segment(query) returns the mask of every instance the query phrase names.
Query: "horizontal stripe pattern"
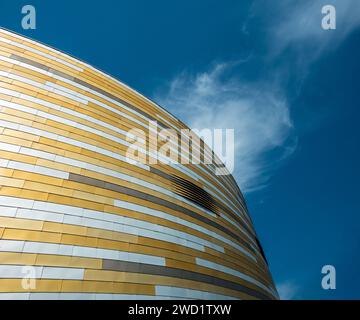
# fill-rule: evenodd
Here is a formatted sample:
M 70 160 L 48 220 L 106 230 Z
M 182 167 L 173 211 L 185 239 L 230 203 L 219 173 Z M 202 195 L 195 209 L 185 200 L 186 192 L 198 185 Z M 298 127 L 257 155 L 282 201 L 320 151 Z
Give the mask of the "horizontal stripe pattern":
M 278 298 L 261 246 L 257 238 L 241 192 L 231 176 L 216 176 L 214 165 L 194 164 L 154 164 L 128 163 L 126 151 L 135 137 L 127 132 L 132 129 L 147 129 L 148 121 L 158 121 L 158 129 L 171 128 L 178 133 L 187 127 L 168 112 L 121 82 L 83 62 L 47 46 L 0 28 L 0 299 L 271 299 Z M 25 289 L 21 283 L 29 269 L 36 284 L 35 288 Z M 194 148 L 208 155 L 214 153 L 207 147 L 194 142 Z M 149 150 L 139 149 L 141 154 L 154 159 L 156 155 Z M 171 150 L 177 150 L 177 145 L 172 145 Z M 182 145 L 179 150 L 188 153 Z

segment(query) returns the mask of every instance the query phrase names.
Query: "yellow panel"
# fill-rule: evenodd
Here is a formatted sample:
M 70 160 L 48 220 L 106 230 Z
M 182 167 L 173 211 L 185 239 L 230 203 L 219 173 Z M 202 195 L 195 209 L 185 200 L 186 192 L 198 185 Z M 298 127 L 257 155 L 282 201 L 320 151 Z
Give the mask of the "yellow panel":
M 42 230 L 42 229 L 44 222 L 42 221 L 31 220 L 23 219 L 19 219 L 3 217 L 0 217 L 0 224 L 2 227 L 9 228 L 17 228 L 33 230 Z M 5 232 L 7 234 L 11 231 L 7 229 Z
M 60 243 L 61 234 L 60 236 L 60 234 L 44 232 L 32 231 L 28 230 L 10 229 L 5 229 L 3 236 L 3 239 L 16 240 L 22 240 L 39 242 Z
M 35 263 L 37 256 L 36 254 L 17 253 L 11 252 L 0 252 L 0 263 L 6 265 L 6 264 L 21 265 L 35 265 Z

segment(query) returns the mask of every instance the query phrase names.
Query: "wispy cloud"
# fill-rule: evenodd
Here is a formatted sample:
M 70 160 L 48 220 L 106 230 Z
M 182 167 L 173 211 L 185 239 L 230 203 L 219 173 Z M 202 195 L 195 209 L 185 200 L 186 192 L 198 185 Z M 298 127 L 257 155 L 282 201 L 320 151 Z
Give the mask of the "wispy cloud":
M 235 130 L 235 145 L 236 159 L 235 174 L 242 189 L 246 192 L 261 188 L 268 182 L 270 167 L 265 160 L 266 154 L 275 149 L 283 156 L 291 150 L 285 143 L 292 126 L 288 106 L 285 98 L 274 84 L 261 83 L 251 84 L 228 75 L 235 66 L 231 63 L 220 63 L 215 65 L 207 71 L 193 75 L 184 72 L 173 79 L 165 92 L 157 95 L 156 100 L 161 104 L 170 108 L 192 128 L 230 128 Z
M 294 282 L 286 281 L 277 285 L 277 290 L 279 294 L 281 300 L 292 300 L 296 298 L 299 292 L 299 288 Z
M 306 0 L 302 1 L 290 0 L 276 5 L 275 15 L 270 22 L 273 26 L 269 26 L 269 33 L 276 41 L 272 42 L 273 46 L 278 46 L 282 49 L 291 45 L 296 45 L 298 49 L 315 44 L 317 49 L 313 52 L 315 56 L 323 50 L 330 47 L 335 48 L 351 31 L 360 26 L 360 2 L 357 0 Z M 324 5 L 333 5 L 336 10 L 336 14 L 337 26 L 336 30 L 331 31 L 323 30 L 321 26 L 321 22 L 323 17 L 321 10 Z
M 293 122 L 290 115 L 291 110 L 285 86 L 286 82 L 290 79 L 298 94 L 309 72 L 311 64 L 325 52 L 335 49 L 354 29 L 360 26 L 360 0 L 289 0 L 281 2 L 259 0 L 254 2 L 242 29 L 249 37 L 261 27 L 262 41 L 268 51 L 253 52 L 254 56 L 267 65 L 277 66 L 271 70 L 272 76 L 250 82 L 230 71 L 236 68 L 238 63 L 227 62 L 215 64 L 203 72 L 189 74 L 185 71 L 177 75 L 155 95 L 154 100 L 171 110 L 193 128 L 234 128 L 236 158 L 235 175 L 240 186 L 245 193 L 260 189 L 267 185 L 273 170 L 285 159 L 295 151 L 297 139 L 293 134 Z M 337 14 L 337 30 L 326 31 L 321 28 L 322 13 L 321 7 L 328 4 L 335 5 Z M 258 18 L 263 22 L 258 24 Z M 246 64 L 247 60 L 239 62 Z M 289 54 L 284 56 L 285 51 Z
M 289 0 L 277 3 L 261 0 L 255 1 L 252 9 L 254 17 L 263 15 L 266 11 L 272 13 L 264 25 L 267 34 L 266 39 L 268 50 L 268 58 L 275 59 L 278 57 L 284 58 L 281 54 L 285 51 L 289 51 L 293 54 L 291 59 L 295 59 L 297 68 L 293 71 L 299 73 L 300 78 L 307 77 L 309 66 L 323 54 L 337 49 L 342 42 L 354 30 L 360 26 L 360 1 L 356 0 Z M 322 20 L 324 16 L 321 9 L 326 5 L 333 5 L 336 10 L 336 30 L 324 30 L 321 25 Z M 251 18 L 247 23 L 252 23 Z

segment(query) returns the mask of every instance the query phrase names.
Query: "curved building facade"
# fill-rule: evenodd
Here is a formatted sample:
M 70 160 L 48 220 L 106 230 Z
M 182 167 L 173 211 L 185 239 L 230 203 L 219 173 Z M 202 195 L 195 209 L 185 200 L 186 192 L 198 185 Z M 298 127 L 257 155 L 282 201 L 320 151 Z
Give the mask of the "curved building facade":
M 134 129 L 146 130 L 150 121 L 156 121 L 160 128 L 170 128 L 176 132 L 187 128 L 183 123 L 156 104 L 117 80 L 85 63 L 52 48 L 0 28 L 0 299 L 274 299 L 278 298 L 261 246 L 258 241 L 242 195 L 232 176 L 217 176 L 213 166 L 201 164 L 128 163 L 126 153 L 129 147 L 128 132 Z M 208 153 L 213 152 L 205 145 L 192 146 Z M 150 159 L 152 155 L 144 150 L 138 150 Z

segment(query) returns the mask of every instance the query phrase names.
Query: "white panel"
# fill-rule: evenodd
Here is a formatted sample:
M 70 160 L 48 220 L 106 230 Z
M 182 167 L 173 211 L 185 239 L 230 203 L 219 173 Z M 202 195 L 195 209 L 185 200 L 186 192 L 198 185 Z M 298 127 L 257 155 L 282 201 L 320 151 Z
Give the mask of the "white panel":
M 58 254 L 59 249 L 59 245 L 57 244 L 50 243 L 36 242 L 29 242 L 25 241 L 23 252 L 28 253 L 32 253 L 51 254 Z M 0 240 L 0 244 L 1 242 L 3 240 Z
M 18 153 L 20 149 L 20 147 L 15 145 L 11 145 L 6 143 L 1 143 L 0 141 L 0 150 L 11 152 Z M 0 122 L 0 126 L 2 126 L 1 120 Z
M 39 266 L 14 265 L 0 265 L 0 278 L 17 279 L 27 278 L 46 279 L 56 279 L 83 280 L 84 274 L 84 269 L 72 268 L 47 267 Z M 29 267 L 31 267 L 31 272 L 29 272 Z
M 0 293 L 0 300 L 29 300 L 30 294 L 31 293 Z
M 12 252 L 39 253 L 44 254 L 67 255 L 71 252 L 73 256 L 93 258 L 100 258 L 126 261 L 133 262 L 140 262 L 155 265 L 165 266 L 165 258 L 151 255 L 139 254 L 113 250 L 78 246 L 62 245 L 40 242 L 34 242 L 11 240 L 0 240 L 0 251 L 7 252 L 11 251 Z
M 0 240 L 0 251 L 9 252 L 22 252 L 24 247 L 25 242 L 24 241 L 8 240 Z
M 29 293 L 29 300 L 59 300 L 60 298 L 60 293 L 55 293 L 37 292 L 33 292 Z M 15 298 L 14 298 L 15 300 L 17 299 Z
M 2 206 L 0 206 L 0 216 L 7 217 L 14 217 L 16 216 L 17 208 Z
M 45 267 L 47 266 L 43 267 L 42 274 L 41 278 L 46 279 L 59 279 L 78 280 L 83 280 L 84 278 L 84 269 L 74 268 L 70 268 L 50 267 Z
M 25 163 L 14 161 L 9 161 L 8 165 L 6 167 L 8 168 L 35 173 L 54 177 L 62 179 L 68 179 L 69 177 L 69 173 L 57 170 L 44 167 L 35 165 L 32 165 Z
M 43 267 L 37 266 L 32 266 L 32 270 L 30 270 L 35 272 L 33 273 L 29 273 L 29 269 L 25 268 L 29 266 L 19 265 L 0 265 L 0 278 L 16 279 L 20 278 L 21 279 L 26 277 L 27 278 L 41 278 L 42 270 L 43 272 Z
M 178 297 L 182 298 L 193 299 L 219 300 L 239 299 L 234 297 L 230 296 L 213 293 L 204 291 L 201 291 L 183 288 L 177 287 L 166 286 L 156 285 L 155 287 L 156 295 L 159 296 L 170 296 L 174 298 L 178 298 Z
M 61 255 L 65 255 L 74 256 L 73 252 L 74 250 L 74 246 L 72 245 L 68 245 L 60 244 L 59 247 L 58 254 Z
M 28 219 L 44 221 L 48 221 L 60 223 L 63 223 L 64 215 L 62 214 L 54 214 L 50 212 L 44 211 L 27 209 L 23 209 L 19 208 L 15 214 L 16 218 Z M 3 216 L 3 211 L 0 211 L 0 215 Z M 13 208 L 9 208 L 7 209 L 11 209 Z

